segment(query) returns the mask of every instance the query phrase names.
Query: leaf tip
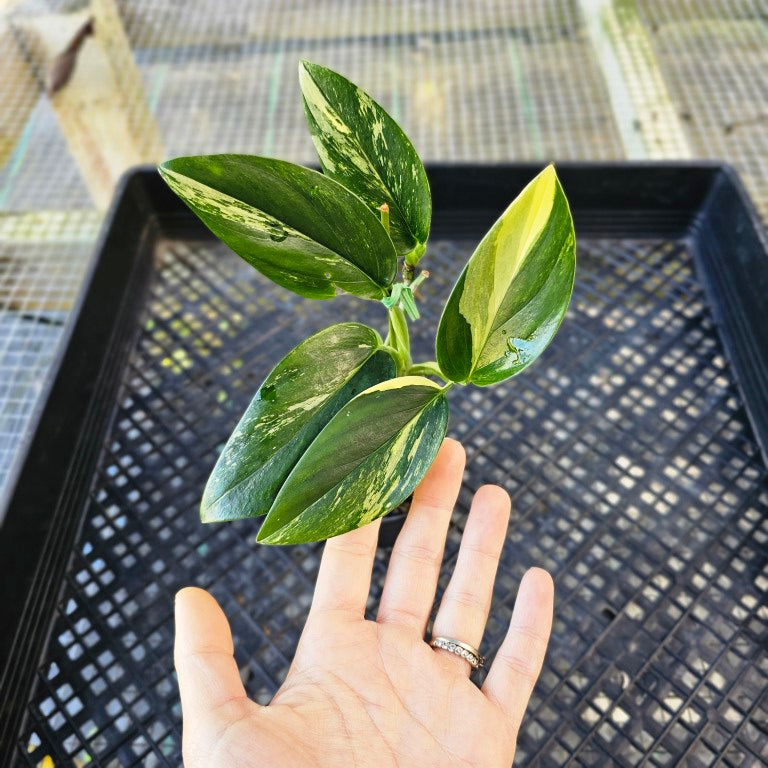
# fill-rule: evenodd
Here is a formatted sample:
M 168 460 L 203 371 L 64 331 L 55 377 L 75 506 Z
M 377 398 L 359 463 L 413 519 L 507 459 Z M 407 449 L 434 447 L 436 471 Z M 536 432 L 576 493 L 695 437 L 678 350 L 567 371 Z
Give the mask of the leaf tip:
M 280 529 L 272 530 L 267 524 L 266 518 L 258 532 L 255 541 L 261 544 L 271 544 L 275 543 L 274 539 L 274 535 Z
M 167 182 L 174 174 L 178 174 L 177 168 L 179 159 L 180 161 L 184 158 L 170 158 L 163 161 L 157 165 L 157 169 L 162 178 Z
M 299 77 L 300 81 L 307 77 L 311 77 L 313 72 L 316 72 L 322 66 L 306 58 L 302 58 L 299 60 L 298 69 Z
M 552 187 L 553 191 L 558 187 L 562 188 L 558 173 L 554 162 L 550 162 L 541 173 L 540 177 L 546 181 L 548 187 Z
M 557 173 L 554 162 L 550 162 L 541 172 L 538 178 L 549 186 L 553 186 L 558 179 Z
M 216 518 L 212 511 L 211 505 L 207 504 L 204 499 L 200 506 L 199 511 L 199 517 L 201 523 L 208 523 L 215 522 Z

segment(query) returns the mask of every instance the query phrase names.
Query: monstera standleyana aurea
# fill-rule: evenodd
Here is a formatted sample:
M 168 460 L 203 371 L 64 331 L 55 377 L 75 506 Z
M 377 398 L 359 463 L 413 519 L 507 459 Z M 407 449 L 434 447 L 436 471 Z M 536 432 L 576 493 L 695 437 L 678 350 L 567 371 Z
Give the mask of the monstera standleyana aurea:
M 426 275 L 418 270 L 430 230 L 431 198 L 426 172 L 412 145 L 395 121 L 367 94 L 337 72 L 303 60 L 299 70 L 304 109 L 324 173 L 274 159 L 242 155 L 220 155 L 176 158 L 160 165 L 162 177 L 214 233 L 257 270 L 285 288 L 309 298 L 328 299 L 341 290 L 384 305 L 389 315 L 387 336 L 356 322 L 339 323 L 314 334 L 288 353 L 264 381 L 225 446 L 209 478 L 200 507 L 203 522 L 265 516 L 257 540 L 271 544 L 292 544 L 324 539 L 354 529 L 388 513 L 409 496 L 435 458 L 448 424 L 447 390 L 456 385 L 493 385 L 521 372 L 536 359 L 553 338 L 565 314 L 571 296 L 575 270 L 575 238 L 568 204 L 553 166 L 546 167 L 510 204 L 479 244 L 459 278 L 444 309 L 436 335 L 436 361 L 412 362 L 407 321 L 419 318 L 413 291 Z

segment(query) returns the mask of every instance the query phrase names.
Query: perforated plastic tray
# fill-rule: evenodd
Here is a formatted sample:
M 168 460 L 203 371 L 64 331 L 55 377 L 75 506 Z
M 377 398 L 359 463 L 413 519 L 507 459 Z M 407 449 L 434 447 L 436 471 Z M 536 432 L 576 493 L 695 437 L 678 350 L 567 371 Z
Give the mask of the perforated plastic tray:
M 519 578 L 532 563 L 552 569 L 557 583 L 556 619 L 548 660 L 519 739 L 519 763 L 525 765 L 760 765 L 768 749 L 768 473 L 759 448 L 768 445 L 768 323 L 765 306 L 768 259 L 756 216 L 732 170 L 718 165 L 559 165 L 574 212 L 578 239 L 578 277 L 569 316 L 551 347 L 529 372 L 496 388 L 453 390 L 450 432 L 468 447 L 468 470 L 446 548 L 448 571 L 453 563 L 472 490 L 484 482 L 502 483 L 514 497 L 514 513 L 482 651 L 492 656 L 508 624 Z M 258 521 L 203 527 L 197 517 L 198 496 L 218 450 L 259 383 L 277 359 L 308 334 L 331 322 L 351 318 L 382 326 L 382 307 L 347 297 L 331 302 L 307 302 L 269 283 L 209 236 L 152 171 L 144 169 L 126 177 L 102 238 L 26 460 L 19 466 L 0 536 L 0 648 L 4 661 L 0 718 L 0 758 L 4 764 L 39 765 L 47 754 L 56 765 L 175 766 L 180 763 L 180 712 L 172 664 L 173 592 L 186 583 L 206 586 L 220 599 L 233 625 L 238 663 L 250 695 L 267 702 L 287 670 L 310 600 L 321 547 L 268 548 L 253 543 Z M 478 238 L 538 167 L 514 166 L 431 168 L 436 218 L 425 264 L 430 270 L 414 344 L 428 358 L 441 305 Z M 374 611 L 388 558 L 385 550 L 377 557 L 370 608 Z

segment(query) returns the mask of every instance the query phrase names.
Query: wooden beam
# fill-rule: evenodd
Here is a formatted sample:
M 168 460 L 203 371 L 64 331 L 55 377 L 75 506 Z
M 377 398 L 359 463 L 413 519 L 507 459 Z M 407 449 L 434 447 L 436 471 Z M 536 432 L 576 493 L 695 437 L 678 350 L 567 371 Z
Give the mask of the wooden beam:
M 77 54 L 71 76 L 64 86 L 49 96 L 59 124 L 96 207 L 104 210 L 111 200 L 115 184 L 124 170 L 135 164 L 161 161 L 163 150 L 156 125 L 148 107 L 140 77 L 115 4 L 114 0 L 92 0 L 88 9 L 74 13 L 42 15 L 20 19 L 18 23 L 24 26 L 29 45 L 42 71 L 47 71 L 89 18 L 93 19 L 94 34 L 86 38 Z

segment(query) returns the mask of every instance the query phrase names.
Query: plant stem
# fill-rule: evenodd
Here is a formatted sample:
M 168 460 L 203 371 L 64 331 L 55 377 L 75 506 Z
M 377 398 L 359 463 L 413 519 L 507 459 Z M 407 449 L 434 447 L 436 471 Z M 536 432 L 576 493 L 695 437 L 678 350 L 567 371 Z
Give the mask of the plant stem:
M 406 374 L 406 370 L 405 360 L 400 350 L 399 350 L 387 343 L 389 340 L 388 338 L 385 343 L 378 348 L 390 354 L 395 359 L 397 370 L 397 374 L 398 376 Z
M 445 383 L 448 381 L 435 361 L 427 361 L 429 362 L 417 363 L 411 365 L 407 372 L 408 375 L 412 375 L 435 376 Z
M 398 356 L 402 362 L 402 368 L 398 364 L 398 375 L 402 375 L 412 366 L 412 362 L 410 348 L 410 341 L 407 320 L 403 309 L 398 305 L 389 309 L 389 333 L 387 339 L 387 343 L 394 347 L 398 351 Z
M 417 264 L 424 253 L 427 245 L 423 243 L 418 243 L 410 252 L 405 255 L 404 260 L 407 265 L 414 266 Z

